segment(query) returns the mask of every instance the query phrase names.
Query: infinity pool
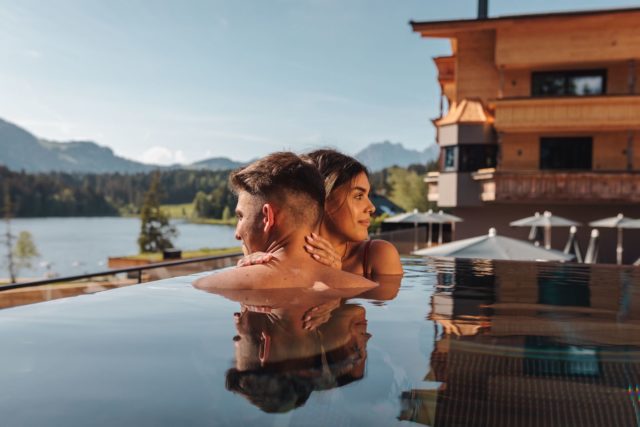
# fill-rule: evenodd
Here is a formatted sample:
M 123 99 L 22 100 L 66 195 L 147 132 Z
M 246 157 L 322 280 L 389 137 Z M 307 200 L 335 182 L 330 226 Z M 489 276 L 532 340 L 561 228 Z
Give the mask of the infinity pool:
M 405 274 L 400 286 L 391 279 L 379 290 L 334 306 L 332 313 L 309 330 L 299 321 L 314 303 L 301 298 L 291 309 L 272 310 L 269 295 L 262 301 L 253 296 L 248 309 L 241 310 L 237 301 L 191 288 L 194 275 L 0 311 L 0 381 L 1 387 L 0 412 L 3 426 L 180 426 L 184 425 L 239 426 L 382 426 L 405 425 L 454 426 L 637 426 L 640 422 L 640 269 L 483 261 L 441 261 L 419 258 L 404 258 Z

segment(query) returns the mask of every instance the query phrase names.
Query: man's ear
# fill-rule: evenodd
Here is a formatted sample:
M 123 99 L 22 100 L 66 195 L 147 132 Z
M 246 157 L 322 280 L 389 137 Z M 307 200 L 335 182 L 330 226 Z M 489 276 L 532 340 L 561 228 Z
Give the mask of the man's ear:
M 265 203 L 262 208 L 263 220 L 263 228 L 264 232 L 269 232 L 275 224 L 275 213 L 273 205 L 269 203 Z

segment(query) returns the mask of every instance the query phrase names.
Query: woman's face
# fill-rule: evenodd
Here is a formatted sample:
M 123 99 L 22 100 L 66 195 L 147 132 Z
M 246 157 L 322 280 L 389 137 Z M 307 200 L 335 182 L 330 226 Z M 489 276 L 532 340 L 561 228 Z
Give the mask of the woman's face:
M 339 235 L 349 241 L 360 241 L 365 240 L 368 236 L 368 230 L 370 223 L 371 216 L 375 209 L 369 198 L 370 184 L 367 176 L 363 171 L 351 180 L 336 188 L 331 192 L 325 203 L 325 216 L 328 230 Z

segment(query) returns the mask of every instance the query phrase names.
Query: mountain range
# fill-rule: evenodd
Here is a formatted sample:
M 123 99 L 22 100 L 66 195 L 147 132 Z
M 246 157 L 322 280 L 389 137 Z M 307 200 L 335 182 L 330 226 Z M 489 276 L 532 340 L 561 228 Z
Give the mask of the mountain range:
M 371 171 L 375 172 L 391 166 L 395 166 L 406 167 L 412 164 L 426 164 L 438 158 L 439 152 L 439 148 L 436 144 L 432 144 L 421 151 L 415 150 L 407 149 L 400 143 L 392 143 L 388 141 L 377 143 L 372 143 L 365 148 L 354 155 L 354 157 L 367 166 Z
M 199 169 L 222 170 L 235 169 L 247 163 L 232 160 L 225 157 L 216 157 L 198 161 L 188 165 L 159 166 L 134 161 L 116 155 L 113 150 L 90 141 L 55 142 L 39 138 L 28 131 L 10 122 L 0 119 L 0 164 L 12 170 L 33 173 L 54 171 L 87 173 L 128 173 L 147 172 L 159 169 Z M 426 163 L 438 157 L 438 147 L 434 144 L 422 151 L 405 149 L 401 143 L 385 142 L 371 144 L 354 156 L 374 172 L 389 166 L 406 166 L 417 163 Z

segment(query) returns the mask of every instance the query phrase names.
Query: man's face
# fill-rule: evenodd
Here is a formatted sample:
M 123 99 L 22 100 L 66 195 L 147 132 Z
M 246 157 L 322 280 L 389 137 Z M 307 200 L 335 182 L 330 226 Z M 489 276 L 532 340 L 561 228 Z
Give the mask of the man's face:
M 238 219 L 235 234 L 235 238 L 242 241 L 242 248 L 245 256 L 254 252 L 266 250 L 267 234 L 264 229 L 264 216 L 262 212 L 263 203 L 261 199 L 246 192 L 241 191 L 238 196 L 238 201 L 236 209 L 236 215 Z

